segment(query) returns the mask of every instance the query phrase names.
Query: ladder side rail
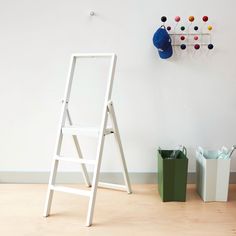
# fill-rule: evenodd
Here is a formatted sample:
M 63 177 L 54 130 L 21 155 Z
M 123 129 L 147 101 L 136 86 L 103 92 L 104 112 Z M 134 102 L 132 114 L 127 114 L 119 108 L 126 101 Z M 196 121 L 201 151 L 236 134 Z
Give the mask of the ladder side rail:
M 68 75 L 67 83 L 64 96 L 64 101 L 62 105 L 61 112 L 60 120 L 58 130 L 55 147 L 54 156 L 56 155 L 60 155 L 62 142 L 63 136 L 61 130 L 65 123 L 66 117 L 66 110 L 68 106 L 68 101 L 70 94 L 73 77 L 75 68 L 76 60 L 76 58 L 72 56 L 71 59 L 70 67 Z M 49 180 L 48 188 L 46 197 L 46 201 L 43 215 L 46 217 L 50 214 L 50 212 L 52 201 L 54 191 L 51 189 L 51 185 L 55 184 L 56 175 L 58 167 L 59 161 L 53 158 L 50 175 Z
M 107 112 L 107 105 L 109 101 L 110 99 L 111 101 L 111 97 L 113 86 L 114 77 L 116 65 L 117 57 L 115 54 L 112 54 L 110 66 L 110 70 L 109 73 L 107 89 L 106 94 L 104 106 L 104 112 Z
M 105 136 L 103 132 L 102 131 L 99 136 L 98 146 L 97 150 L 96 159 L 96 164 L 94 170 L 92 185 L 91 192 L 91 198 L 90 196 L 89 202 L 87 216 L 86 226 L 91 226 L 92 224 L 93 217 L 97 190 L 101 164 L 103 151 L 105 139 Z M 105 125 L 106 127 L 108 117 L 107 113 L 106 113 L 102 123 L 103 123 L 104 127 L 103 131 L 105 130 Z
M 105 130 L 107 125 L 108 115 L 108 111 L 107 104 L 110 99 L 112 90 L 112 88 L 114 77 L 116 62 L 116 56 L 114 53 L 111 57 L 111 59 L 110 68 L 108 78 L 108 82 L 105 99 L 103 112 L 101 125 L 100 127 L 100 131 L 98 145 L 96 157 L 97 164 L 95 165 L 92 186 L 92 194 L 89 203 L 88 209 L 86 226 L 91 226 L 93 218 L 96 195 L 97 190 L 100 171 L 102 156 L 103 149 L 104 145 Z

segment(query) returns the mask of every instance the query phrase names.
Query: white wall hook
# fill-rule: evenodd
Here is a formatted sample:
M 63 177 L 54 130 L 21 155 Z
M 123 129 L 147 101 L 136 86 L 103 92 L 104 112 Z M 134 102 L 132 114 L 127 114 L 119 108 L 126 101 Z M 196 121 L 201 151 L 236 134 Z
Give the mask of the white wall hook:
M 95 14 L 95 12 L 94 11 L 90 11 L 90 16 L 94 16 Z

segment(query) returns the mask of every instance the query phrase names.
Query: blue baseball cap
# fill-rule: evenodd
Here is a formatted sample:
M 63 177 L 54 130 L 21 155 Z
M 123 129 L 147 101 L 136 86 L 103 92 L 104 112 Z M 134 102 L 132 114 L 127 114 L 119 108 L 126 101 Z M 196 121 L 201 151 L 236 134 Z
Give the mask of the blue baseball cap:
M 162 59 L 166 59 L 172 56 L 173 52 L 171 43 L 171 39 L 169 35 L 164 26 L 161 26 L 155 33 L 153 37 L 153 42 L 154 46 L 158 49 L 159 55 Z

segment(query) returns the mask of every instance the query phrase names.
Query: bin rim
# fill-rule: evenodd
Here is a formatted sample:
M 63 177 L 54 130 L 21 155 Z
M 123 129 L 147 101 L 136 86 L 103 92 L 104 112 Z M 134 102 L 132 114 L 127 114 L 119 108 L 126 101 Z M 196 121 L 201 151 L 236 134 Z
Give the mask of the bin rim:
M 183 145 L 178 145 L 178 147 L 174 149 L 162 149 L 161 150 L 160 145 L 157 150 L 160 154 L 160 151 L 173 151 L 178 150 L 182 151 L 185 156 L 187 156 L 187 148 Z
M 203 149 L 200 145 L 197 149 L 196 152 L 196 156 L 199 157 L 199 156 L 206 160 L 227 160 L 231 159 L 231 157 L 233 153 L 236 148 L 236 147 L 234 144 L 231 149 L 232 150 L 230 150 L 224 146 L 222 146 L 222 148 L 217 150 Z M 220 155 L 222 152 L 222 150 L 226 150 L 225 156 L 224 157 L 220 157 Z
M 163 149 L 165 150 L 161 149 L 162 150 L 158 149 L 158 156 L 160 156 L 162 160 L 168 161 L 181 160 L 188 160 L 187 155 L 185 155 L 185 154 L 182 150 L 174 149 Z M 168 158 L 171 154 L 171 153 L 175 151 L 179 151 L 181 153 L 177 154 L 177 158 Z M 168 152 L 169 154 L 169 155 L 167 154 Z

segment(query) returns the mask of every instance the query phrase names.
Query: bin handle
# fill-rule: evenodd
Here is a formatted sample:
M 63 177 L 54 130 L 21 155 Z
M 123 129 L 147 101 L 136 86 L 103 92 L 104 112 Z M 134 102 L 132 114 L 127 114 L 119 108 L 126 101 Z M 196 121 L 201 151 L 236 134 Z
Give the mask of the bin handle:
M 187 150 L 185 146 L 183 145 L 179 145 L 179 149 L 183 152 L 186 157 L 187 155 Z
M 229 159 L 231 157 L 236 148 L 236 145 L 233 145 L 231 149 L 231 151 L 229 155 Z
M 203 148 L 199 146 L 198 149 L 200 154 L 203 156 L 204 152 Z

